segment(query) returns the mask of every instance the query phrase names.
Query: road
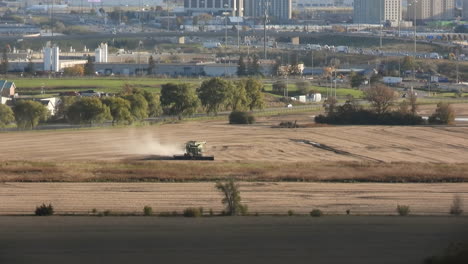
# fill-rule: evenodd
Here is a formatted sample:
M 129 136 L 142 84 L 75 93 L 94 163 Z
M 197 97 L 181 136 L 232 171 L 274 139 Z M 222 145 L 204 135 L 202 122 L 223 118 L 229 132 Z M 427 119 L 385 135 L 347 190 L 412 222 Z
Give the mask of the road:
M 216 217 L 199 219 L 147 217 L 0 217 L 0 263 L 89 263 L 244 263 L 319 263 L 399 264 L 420 263 L 426 257 L 436 254 L 441 254 L 450 243 L 461 242 L 468 237 L 468 218 L 442 217 L 374 217 L 343 216 L 318 218 L 306 217 Z

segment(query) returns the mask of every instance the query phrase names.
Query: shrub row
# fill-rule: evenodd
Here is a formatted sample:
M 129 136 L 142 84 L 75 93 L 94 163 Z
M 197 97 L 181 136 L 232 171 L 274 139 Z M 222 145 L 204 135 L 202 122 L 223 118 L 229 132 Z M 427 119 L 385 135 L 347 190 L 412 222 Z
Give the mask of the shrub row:
M 420 116 L 409 113 L 391 112 L 382 114 L 378 114 L 369 110 L 361 109 L 354 111 L 330 113 L 327 115 L 319 115 L 315 117 L 315 122 L 325 124 L 348 125 L 419 125 L 424 124 L 424 119 Z

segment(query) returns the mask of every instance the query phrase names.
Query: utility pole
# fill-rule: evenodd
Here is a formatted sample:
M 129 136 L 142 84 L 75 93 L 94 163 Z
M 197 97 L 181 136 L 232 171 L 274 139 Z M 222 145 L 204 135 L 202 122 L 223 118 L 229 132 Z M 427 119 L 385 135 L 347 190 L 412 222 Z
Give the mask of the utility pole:
M 169 12 L 170 14 L 169 9 L 169 2 L 168 0 L 164 0 L 166 1 L 167 17 L 167 29 L 169 33 L 170 29 L 170 19 Z
M 268 0 L 263 0 L 264 6 L 264 58 L 266 61 L 267 57 L 267 26 L 266 28 L 268 17 L 268 8 L 269 4 Z
M 411 87 L 411 91 L 412 95 L 414 93 L 413 88 L 414 90 L 414 82 L 416 82 L 416 75 L 414 65 L 416 60 L 417 46 L 417 27 L 416 10 L 416 6 L 417 0 L 413 0 L 414 22 L 414 54 L 413 73 L 413 84 Z
M 311 50 L 311 75 L 313 81 L 314 73 L 314 61 L 313 50 Z
M 457 46 L 456 51 L 456 55 L 455 53 L 456 59 L 455 57 L 456 61 L 456 82 L 458 86 L 459 82 L 459 49 Z

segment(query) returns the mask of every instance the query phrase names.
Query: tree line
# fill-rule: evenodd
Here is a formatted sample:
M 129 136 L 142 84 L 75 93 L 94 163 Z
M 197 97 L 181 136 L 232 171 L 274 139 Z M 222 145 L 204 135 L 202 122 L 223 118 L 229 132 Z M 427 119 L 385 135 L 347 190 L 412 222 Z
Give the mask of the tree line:
M 370 108 L 366 108 L 356 102 L 352 97 L 347 100 L 345 104 L 341 105 L 337 105 L 337 100 L 333 97 L 326 100 L 324 106 L 326 114 L 319 115 L 315 117 L 315 121 L 319 123 L 349 125 L 422 125 L 427 123 L 417 112 L 418 107 L 417 102 L 417 98 L 414 93 L 410 93 L 408 98 L 396 105 L 397 94 L 394 90 L 387 86 L 381 84 L 377 84 L 369 88 L 364 91 L 365 98 L 370 104 Z M 452 124 L 455 120 L 455 112 L 450 104 L 441 102 L 437 106 L 436 110 L 428 119 L 428 124 Z
M 0 127 L 16 122 L 18 129 L 31 129 L 37 126 L 40 122 L 49 121 L 64 121 L 71 124 L 88 125 L 98 124 L 111 120 L 113 124 L 128 125 L 147 118 L 165 115 L 176 116 L 181 119 L 203 110 L 208 114 L 215 115 L 220 111 L 250 111 L 254 109 L 260 109 L 264 107 L 263 82 L 252 78 L 235 81 L 235 82 L 218 78 L 213 78 L 205 81 L 196 89 L 187 84 L 169 83 L 162 85 L 161 94 L 157 95 L 145 90 L 125 85 L 120 93 L 111 97 L 61 97 L 60 102 L 56 107 L 54 116 L 52 118 L 46 107 L 40 102 L 28 100 L 16 100 L 12 109 L 4 105 L 0 105 Z

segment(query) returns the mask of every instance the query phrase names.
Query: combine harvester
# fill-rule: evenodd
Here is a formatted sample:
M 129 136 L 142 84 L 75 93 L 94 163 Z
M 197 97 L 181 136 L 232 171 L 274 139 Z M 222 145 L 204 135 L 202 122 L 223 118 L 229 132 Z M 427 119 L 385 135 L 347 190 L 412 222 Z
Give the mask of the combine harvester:
M 203 155 L 204 149 L 206 142 L 188 141 L 185 145 L 185 154 L 183 155 L 174 155 L 174 159 L 177 160 L 207 160 L 212 161 L 214 160 L 214 156 L 205 156 Z

